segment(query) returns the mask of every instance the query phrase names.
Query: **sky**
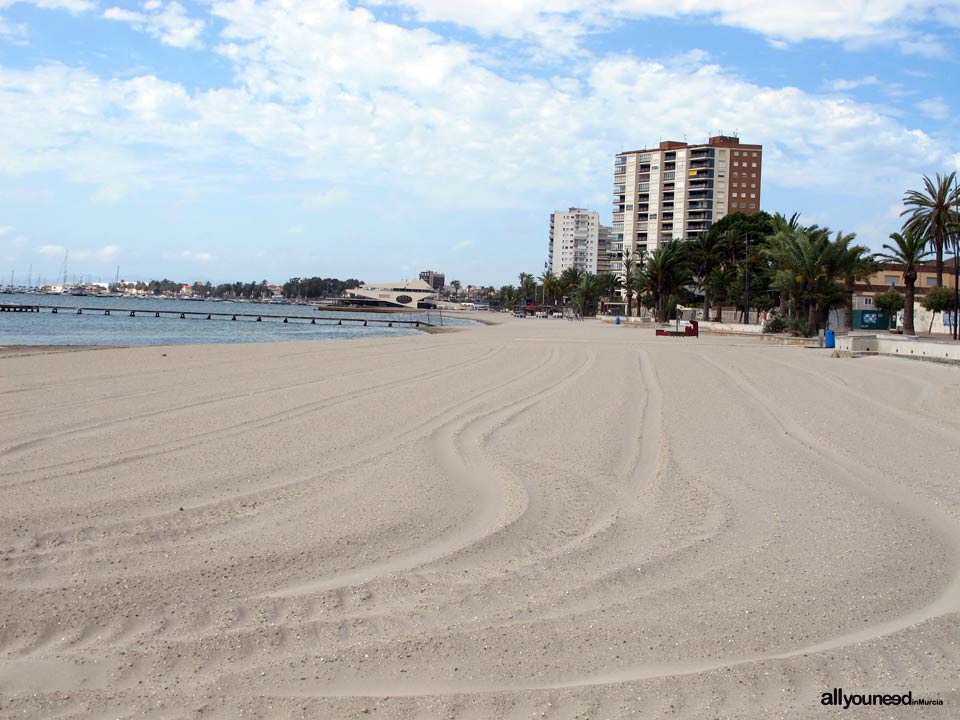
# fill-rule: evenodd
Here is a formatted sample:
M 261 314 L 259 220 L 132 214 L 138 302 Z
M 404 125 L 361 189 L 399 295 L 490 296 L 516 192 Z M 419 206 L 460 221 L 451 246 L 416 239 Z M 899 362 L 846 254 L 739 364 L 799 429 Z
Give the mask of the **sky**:
M 101 279 L 150 279 L 282 282 L 293 276 L 354 277 L 373 282 L 412 278 L 428 268 L 475 286 L 515 283 L 519 272 L 543 272 L 551 211 L 574 206 L 595 209 L 610 223 L 614 154 L 671 139 L 695 143 L 722 132 L 765 147 L 761 208 L 851 233 L 875 250 L 899 227 L 903 193 L 921 186 L 923 176 L 960 169 L 960 44 L 960 0 L 596 0 L 360 0 L 204 0 L 198 1 L 0 0 L 0 283 L 42 278 L 54 283 L 69 250 L 69 274 Z

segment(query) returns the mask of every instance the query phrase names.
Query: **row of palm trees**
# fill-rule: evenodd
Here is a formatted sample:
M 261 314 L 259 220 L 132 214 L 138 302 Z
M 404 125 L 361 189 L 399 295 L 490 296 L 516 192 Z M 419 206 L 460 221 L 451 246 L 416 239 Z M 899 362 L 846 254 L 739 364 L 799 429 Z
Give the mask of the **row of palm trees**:
M 548 270 L 538 278 L 521 272 L 519 287 L 505 286 L 500 293 L 501 305 L 516 305 L 526 297 L 547 306 L 567 302 L 584 315 L 594 313 L 602 298 L 624 300 L 627 316 L 643 305 L 661 322 L 673 317 L 678 305 L 701 302 L 705 319 L 715 310 L 718 321 L 724 304 L 739 304 L 750 287 L 750 308 L 758 311 L 778 308 L 782 325 L 799 334 L 814 335 L 825 322 L 831 310 L 844 309 L 846 328 L 851 326 L 854 287 L 875 272 L 882 262 L 898 263 L 904 267 L 904 330 L 912 335 L 915 283 L 921 266 L 931 255 L 935 256 L 938 287 L 942 287 L 944 250 L 960 244 L 959 195 L 955 172 L 930 178 L 925 176 L 923 189 L 905 192 L 902 231 L 892 235 L 879 254 L 856 242 L 855 233 L 831 232 L 828 228 L 801 224 L 797 213 L 789 217 L 761 212 L 749 217 L 739 213 L 724 217 L 695 239 L 667 241 L 652 252 L 624 250 L 620 272 L 592 275 L 571 267 L 558 276 Z

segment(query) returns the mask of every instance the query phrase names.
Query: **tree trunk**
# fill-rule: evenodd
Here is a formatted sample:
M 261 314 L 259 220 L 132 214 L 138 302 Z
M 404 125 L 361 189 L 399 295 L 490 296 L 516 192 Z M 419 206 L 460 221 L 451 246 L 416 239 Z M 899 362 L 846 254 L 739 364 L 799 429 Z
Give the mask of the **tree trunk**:
M 709 320 L 710 307 L 709 294 L 705 289 L 704 293 L 703 314 L 702 316 L 704 320 Z
M 811 336 L 816 335 L 819 327 L 816 304 L 817 303 L 811 302 L 808 309 L 808 323 Z
M 852 283 L 848 283 L 846 288 L 849 293 L 849 300 L 844 310 L 843 320 L 844 324 L 844 329 L 848 332 L 852 330 L 853 305 L 854 299 L 854 289 Z
M 904 334 L 909 335 L 915 335 L 914 324 L 914 315 L 915 277 L 908 280 L 905 278 L 906 287 L 905 291 L 904 314 Z
M 937 287 L 943 287 L 943 255 L 944 243 L 942 240 L 937 243 L 935 248 L 936 252 L 936 265 Z

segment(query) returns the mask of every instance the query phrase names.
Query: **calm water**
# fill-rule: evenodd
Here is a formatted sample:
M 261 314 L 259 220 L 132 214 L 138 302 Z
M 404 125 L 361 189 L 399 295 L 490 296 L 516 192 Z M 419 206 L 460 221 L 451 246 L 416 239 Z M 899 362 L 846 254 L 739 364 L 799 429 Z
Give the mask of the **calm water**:
M 427 312 L 392 314 L 321 311 L 310 306 L 274 304 L 122 298 L 2 294 L 0 303 L 46 305 L 68 308 L 82 307 L 119 309 L 125 311 L 105 316 L 102 311 L 86 311 L 81 315 L 66 309 L 54 314 L 48 308 L 36 313 L 0 313 L 0 345 L 146 345 L 268 342 L 302 340 L 395 337 L 421 332 L 412 328 L 321 324 L 311 325 L 309 320 L 290 320 L 286 325 L 280 320 L 268 319 L 267 315 L 292 315 L 331 319 L 354 318 L 428 321 Z M 263 314 L 263 322 L 239 317 L 234 322 L 228 317 L 190 317 L 141 315 L 131 318 L 128 313 L 132 309 L 150 312 L 159 310 L 213 313 Z M 445 316 L 444 325 L 475 324 L 469 320 Z M 430 310 L 429 321 L 437 325 L 439 315 Z

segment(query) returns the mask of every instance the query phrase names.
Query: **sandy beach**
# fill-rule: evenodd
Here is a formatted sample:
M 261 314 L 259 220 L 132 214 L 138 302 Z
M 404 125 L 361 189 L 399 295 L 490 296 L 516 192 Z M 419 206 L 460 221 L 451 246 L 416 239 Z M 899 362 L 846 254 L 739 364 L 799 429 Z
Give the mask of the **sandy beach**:
M 728 337 L 655 338 L 652 331 L 583 322 L 503 318 L 500 324 L 404 338 L 274 344 L 124 348 L 1 356 L 0 368 L 0 717 L 9 718 L 649 718 L 959 717 L 960 713 L 960 368 L 891 358 L 834 359 L 829 352 Z M 819 702 L 832 689 L 941 699 L 943 706 L 832 709 Z

